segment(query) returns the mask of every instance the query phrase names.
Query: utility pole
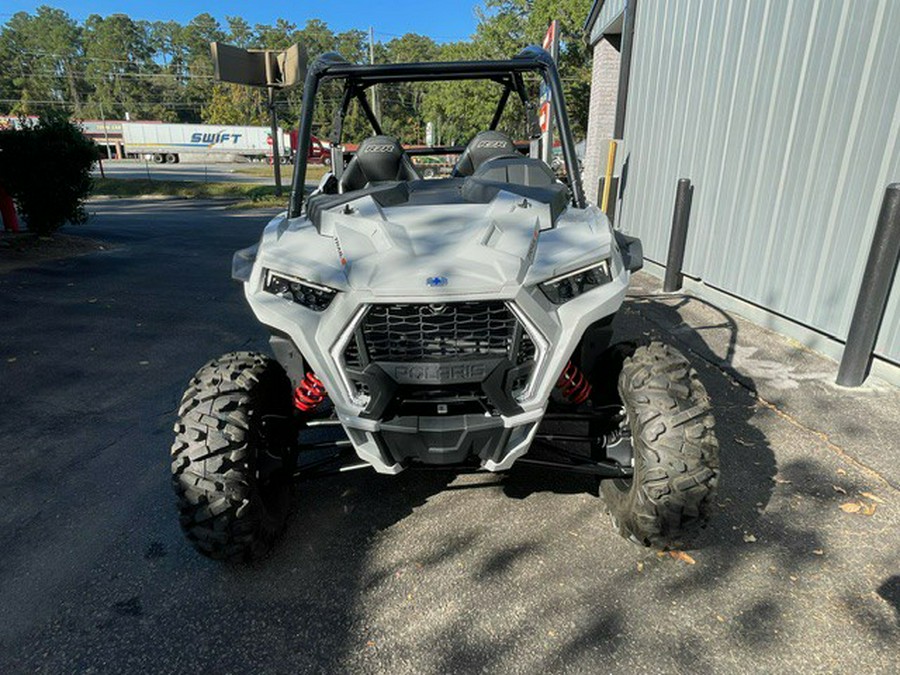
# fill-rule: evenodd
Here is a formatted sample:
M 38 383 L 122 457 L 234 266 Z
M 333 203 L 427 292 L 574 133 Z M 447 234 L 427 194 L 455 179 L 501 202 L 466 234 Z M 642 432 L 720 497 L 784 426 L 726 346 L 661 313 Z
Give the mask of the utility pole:
M 380 125 L 381 121 L 381 112 L 378 98 L 377 85 L 373 85 L 371 88 L 372 94 L 372 108 L 376 118 Z M 374 28 L 370 26 L 369 31 L 369 50 L 370 64 L 374 64 Z
M 282 197 L 282 181 L 279 146 L 279 132 L 275 102 L 275 88 L 272 84 L 268 84 L 267 89 L 269 113 L 270 111 L 271 132 L 273 155 L 273 164 L 275 183 L 275 193 L 277 197 Z M 267 83 L 275 83 L 274 71 L 276 64 L 273 63 L 275 56 L 273 52 L 265 52 L 266 79 Z
M 107 154 L 108 158 L 111 159 L 110 145 L 108 132 L 102 101 L 100 103 L 100 110 L 101 120 L 103 125 L 104 137 L 104 141 L 106 146 Z

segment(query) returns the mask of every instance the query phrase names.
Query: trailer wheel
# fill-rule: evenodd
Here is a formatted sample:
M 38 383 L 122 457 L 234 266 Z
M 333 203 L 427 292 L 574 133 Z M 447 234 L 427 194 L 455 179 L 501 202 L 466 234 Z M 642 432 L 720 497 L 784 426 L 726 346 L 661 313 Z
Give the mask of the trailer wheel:
M 218 560 L 258 558 L 267 552 L 284 527 L 290 510 L 292 480 L 295 457 L 289 446 L 296 430 L 289 423 L 291 411 L 290 383 L 282 367 L 273 359 L 258 353 L 234 352 L 213 360 L 200 369 L 191 381 L 182 399 L 175 428 L 176 436 L 171 452 L 173 486 L 177 497 L 182 529 L 193 546 L 203 554 Z
M 152 159 L 153 163 L 158 164 L 162 164 L 166 162 L 166 157 L 162 154 L 156 153 L 152 155 Z
M 623 359 L 618 380 L 618 393 L 627 413 L 632 438 L 634 474 L 632 478 L 604 480 L 601 484 L 601 493 L 619 534 L 643 546 L 668 547 L 705 524 L 710 514 L 719 475 L 718 444 L 713 430 L 714 422 L 707 393 L 687 359 L 674 348 L 657 341 L 637 349 Z
M 165 163 L 175 164 L 179 162 L 179 156 L 173 153 L 165 154 Z

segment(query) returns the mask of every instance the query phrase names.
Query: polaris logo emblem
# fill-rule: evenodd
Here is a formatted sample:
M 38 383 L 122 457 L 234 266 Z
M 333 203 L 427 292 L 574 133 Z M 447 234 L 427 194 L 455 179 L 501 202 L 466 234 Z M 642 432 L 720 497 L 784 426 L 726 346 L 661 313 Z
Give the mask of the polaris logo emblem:
M 393 378 L 400 384 L 419 383 L 454 383 L 483 381 L 489 373 L 488 365 L 480 362 L 475 364 L 458 364 L 448 365 L 426 364 L 414 364 L 396 365 L 393 369 Z
M 509 147 L 508 141 L 502 140 L 483 140 L 476 143 L 475 148 L 482 149 L 504 149 Z
M 376 145 L 371 145 L 366 147 L 363 151 L 364 154 L 375 153 L 389 153 L 393 151 L 395 146 L 391 144 L 380 144 Z
M 448 285 L 448 281 L 447 277 L 441 276 L 435 276 L 431 277 L 426 277 L 426 285 L 430 287 L 443 287 Z

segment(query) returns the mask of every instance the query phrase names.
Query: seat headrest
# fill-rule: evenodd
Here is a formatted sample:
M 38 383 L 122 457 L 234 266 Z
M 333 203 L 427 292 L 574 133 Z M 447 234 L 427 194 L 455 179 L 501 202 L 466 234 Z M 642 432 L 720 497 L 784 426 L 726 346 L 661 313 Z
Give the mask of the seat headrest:
M 365 176 L 367 182 L 390 181 L 398 179 L 403 161 L 404 151 L 398 139 L 385 135 L 378 135 L 367 138 L 361 142 L 355 156 L 360 168 Z
M 502 132 L 490 130 L 478 133 L 469 143 L 459 159 L 453 173 L 457 176 L 471 176 L 479 166 L 489 159 L 505 155 L 511 155 L 516 153 L 516 148 L 511 138 Z

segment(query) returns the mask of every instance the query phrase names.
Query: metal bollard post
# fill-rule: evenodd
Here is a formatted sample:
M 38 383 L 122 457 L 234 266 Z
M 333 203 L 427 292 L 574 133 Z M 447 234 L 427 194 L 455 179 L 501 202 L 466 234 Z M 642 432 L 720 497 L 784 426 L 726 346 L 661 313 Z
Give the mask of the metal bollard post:
M 900 183 L 892 183 L 886 188 L 879 216 L 840 365 L 836 383 L 843 386 L 854 387 L 861 385 L 867 374 L 900 255 Z
M 678 182 L 667 258 L 666 269 L 663 287 L 664 292 L 673 292 L 681 289 L 683 281 L 682 272 L 693 189 L 690 179 L 681 178 Z

